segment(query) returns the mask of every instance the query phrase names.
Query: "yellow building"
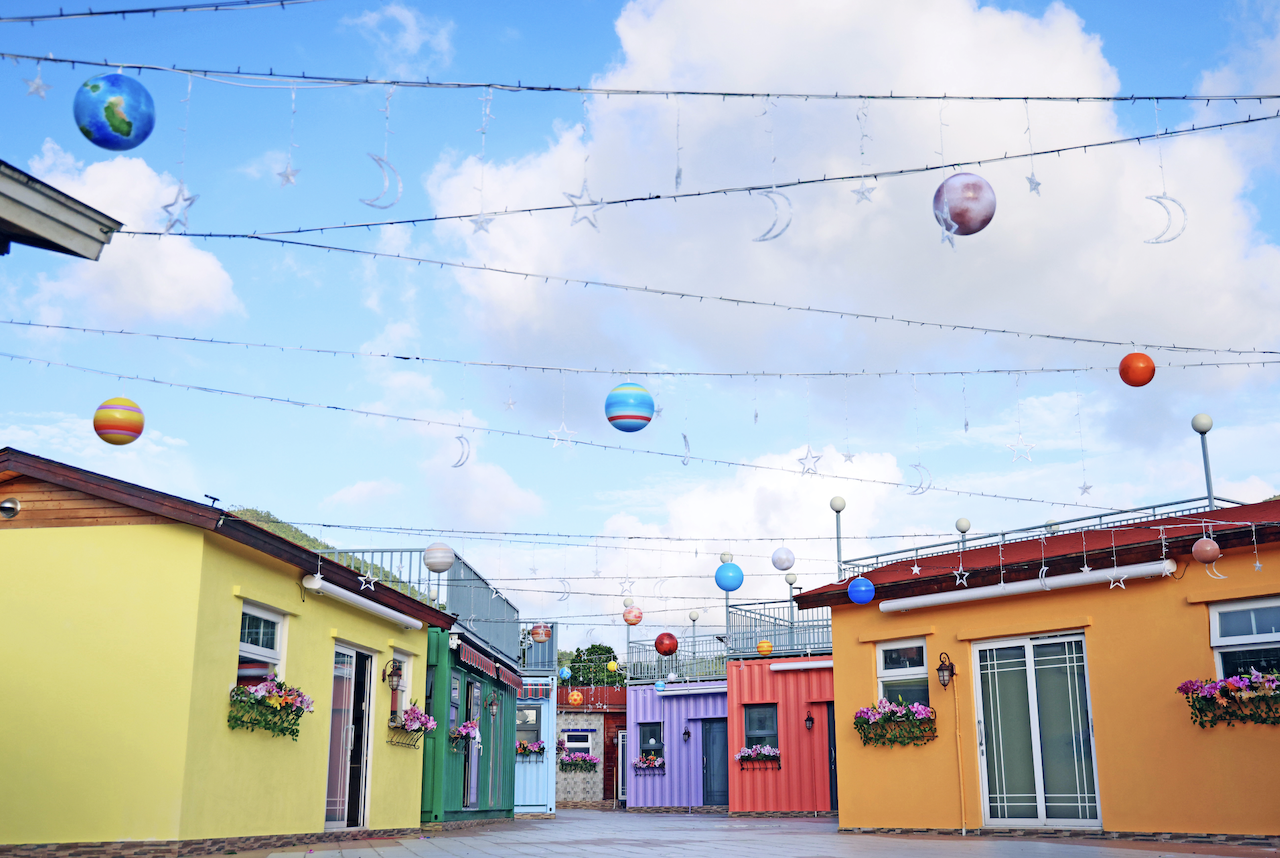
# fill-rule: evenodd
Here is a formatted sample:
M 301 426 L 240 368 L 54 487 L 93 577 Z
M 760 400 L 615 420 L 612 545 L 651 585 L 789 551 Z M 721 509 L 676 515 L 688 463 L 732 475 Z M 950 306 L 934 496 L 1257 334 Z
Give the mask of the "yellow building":
M 0 453 L 0 640 L 8 653 L 0 706 L 0 843 L 51 844 L 147 841 L 172 855 L 419 831 L 423 764 L 422 740 L 387 725 L 427 687 L 428 628 L 449 629 L 453 618 L 331 561 L 224 511 L 5 448 Z M 298 719 L 296 741 L 266 729 L 230 729 L 231 689 L 260 685 L 271 674 L 313 699 L 313 710 Z M 396 673 L 401 689 L 393 693 L 385 674 Z M 250 717 L 266 711 L 260 702 L 243 709 Z
M 832 607 L 841 830 L 938 829 L 947 831 L 1068 829 L 1230 835 L 1233 839 L 1280 834 L 1280 689 L 1274 689 L 1280 651 L 1280 501 L 1208 511 L 1202 507 L 1159 518 L 1149 512 L 1071 528 L 1058 526 L 921 550 L 844 565 L 875 583 L 874 599 L 866 605 L 852 603 L 847 580 L 797 596 L 800 608 Z M 1231 712 L 1246 720 L 1198 727 L 1189 700 L 1177 690 L 1186 680 L 1217 681 L 1252 672 L 1273 677 L 1252 679 L 1243 690 L 1191 697 L 1215 720 Z M 933 708 L 934 720 L 861 712 L 857 710 L 900 698 Z M 1209 566 L 1191 558 L 1192 544 L 1211 536 L 1224 555 Z M 885 744 L 894 735 L 909 744 Z

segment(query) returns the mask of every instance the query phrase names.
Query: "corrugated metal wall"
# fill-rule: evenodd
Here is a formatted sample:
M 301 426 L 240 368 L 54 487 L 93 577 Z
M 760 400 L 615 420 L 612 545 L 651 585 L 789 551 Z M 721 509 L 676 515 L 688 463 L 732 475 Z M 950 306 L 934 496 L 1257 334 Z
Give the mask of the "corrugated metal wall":
M 724 691 L 702 694 L 658 695 L 653 686 L 630 686 L 627 690 L 627 723 L 629 751 L 625 775 L 628 780 L 628 805 L 634 807 L 686 807 L 703 805 L 702 719 L 725 718 L 727 714 L 727 697 Z M 638 723 L 662 721 L 666 774 L 636 773 L 631 764 L 640 752 Z M 691 732 L 690 740 L 685 741 L 682 734 L 687 726 Z M 723 683 L 713 682 L 704 685 L 723 687 Z M 681 688 L 704 683 L 679 684 Z
M 728 671 L 729 742 L 730 746 L 729 786 L 730 812 L 789 811 L 830 811 L 830 761 L 828 745 L 827 702 L 834 699 L 833 669 L 829 668 L 785 671 L 770 671 L 769 664 L 811 661 L 816 659 L 794 658 L 731 662 Z M 744 704 L 776 703 L 782 768 L 751 768 L 742 771 L 732 757 L 745 743 Z M 814 720 L 813 729 L 806 730 L 805 719 L 810 713 Z

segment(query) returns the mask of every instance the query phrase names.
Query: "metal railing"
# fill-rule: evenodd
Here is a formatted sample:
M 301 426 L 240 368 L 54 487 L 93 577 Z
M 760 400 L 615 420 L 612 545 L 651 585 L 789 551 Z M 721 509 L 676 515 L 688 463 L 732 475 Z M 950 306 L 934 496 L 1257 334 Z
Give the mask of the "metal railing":
M 374 549 L 323 550 L 319 553 L 360 574 L 374 578 L 375 585 L 394 589 L 416 600 L 451 614 L 486 642 L 514 660 L 521 654 L 518 610 L 459 556 L 447 573 L 433 574 L 423 564 L 423 549 Z
M 716 630 L 709 630 L 705 634 L 700 630 L 696 637 L 681 638 L 677 652 L 670 656 L 662 656 L 655 650 L 653 641 L 633 641 L 629 643 L 626 667 L 628 683 L 650 683 L 660 680 L 668 680 L 673 673 L 680 680 L 726 679 L 726 665 L 728 654 L 725 642 L 727 635 Z
M 727 651 L 732 655 L 755 655 L 761 641 L 769 641 L 773 656 L 831 653 L 832 649 L 830 607 L 815 608 L 800 613 L 792 601 L 783 600 L 730 605 L 728 611 Z
M 542 623 L 550 628 L 550 638 L 544 642 L 534 641 L 530 633 L 536 623 L 520 623 L 521 667 L 523 673 L 552 674 L 557 671 L 558 623 Z
M 1194 515 L 1211 511 L 1206 497 L 1150 505 L 1128 510 L 1120 510 L 992 533 L 886 552 L 842 561 L 842 577 L 866 573 L 882 566 L 908 559 L 918 559 L 952 553 L 962 549 L 966 551 L 1039 538 L 1043 536 L 1117 527 L 1176 516 Z M 1214 496 L 1215 503 L 1242 506 L 1243 502 Z

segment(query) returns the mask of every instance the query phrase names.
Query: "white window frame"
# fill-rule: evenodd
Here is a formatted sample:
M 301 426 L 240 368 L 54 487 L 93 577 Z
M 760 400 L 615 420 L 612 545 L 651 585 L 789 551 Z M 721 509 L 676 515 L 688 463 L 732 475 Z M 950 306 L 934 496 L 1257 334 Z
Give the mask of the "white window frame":
M 412 689 L 413 655 L 405 651 L 394 648 L 392 650 L 391 660 L 401 662 L 401 680 L 402 688 L 397 695 L 398 707 L 392 712 L 402 724 L 404 712 L 410 704 L 410 697 Z M 392 693 L 388 690 L 388 697 Z
M 1218 680 L 1223 678 L 1221 653 L 1263 648 L 1280 647 L 1280 633 L 1271 633 L 1223 637 L 1220 633 L 1220 614 L 1263 607 L 1273 607 L 1280 606 L 1280 596 L 1218 602 L 1209 605 L 1210 643 L 1214 651 L 1215 670 Z
M 929 679 L 929 663 L 926 637 L 917 637 L 876 643 L 876 667 L 878 699 L 885 699 L 884 682 L 909 679 Z M 884 669 L 883 655 L 885 650 L 908 648 L 919 645 L 923 652 L 922 667 L 917 668 Z
M 258 603 L 241 600 L 241 613 L 253 616 L 276 623 L 276 649 L 269 649 L 250 644 L 239 642 L 239 629 L 237 624 L 238 655 L 260 660 L 274 666 L 274 674 L 283 681 L 285 674 L 285 654 L 287 650 L 287 614 Z

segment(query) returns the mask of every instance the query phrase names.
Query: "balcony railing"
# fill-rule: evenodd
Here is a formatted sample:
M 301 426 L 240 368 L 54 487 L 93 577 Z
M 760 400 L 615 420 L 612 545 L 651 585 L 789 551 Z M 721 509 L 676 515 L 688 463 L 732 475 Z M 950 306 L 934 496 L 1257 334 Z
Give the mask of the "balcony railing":
M 627 673 L 628 683 L 650 683 L 660 680 L 667 680 L 673 673 L 679 680 L 725 679 L 726 675 L 727 650 L 725 644 L 725 634 L 714 630 L 704 633 L 700 629 L 697 636 L 681 637 L 677 652 L 670 656 L 661 656 L 655 649 L 652 641 L 637 642 L 633 641 L 628 645 Z
M 520 624 L 521 664 L 522 671 L 528 673 L 555 673 L 557 669 L 558 623 L 542 623 L 550 628 L 550 638 L 543 642 L 535 641 L 530 634 L 536 623 L 526 622 Z
M 730 605 L 728 616 L 727 650 L 731 656 L 757 654 L 759 643 L 766 640 L 770 643 L 772 656 L 823 654 L 832 652 L 830 608 L 825 607 L 799 612 L 793 602 L 783 600 Z

